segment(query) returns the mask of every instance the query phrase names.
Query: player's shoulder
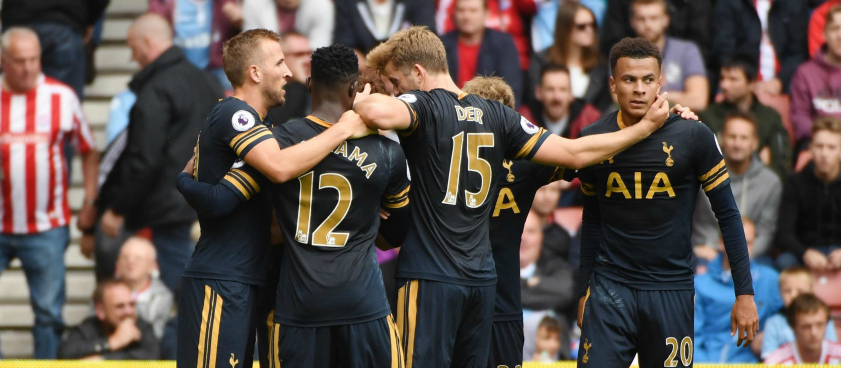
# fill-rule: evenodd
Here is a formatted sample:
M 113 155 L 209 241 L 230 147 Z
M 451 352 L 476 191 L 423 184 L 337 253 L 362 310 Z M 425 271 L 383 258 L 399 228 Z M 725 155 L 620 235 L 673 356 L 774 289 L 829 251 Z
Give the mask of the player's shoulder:
M 308 117 L 292 120 L 271 129 L 275 137 L 282 142 L 285 140 L 294 141 L 297 143 L 302 140 L 305 140 L 310 138 L 329 128 L 329 124 L 325 123 L 322 121 L 314 121 Z M 324 125 L 318 124 L 323 123 Z
M 613 112 L 604 116 L 598 120 L 588 125 L 581 130 L 580 136 L 607 133 L 619 130 L 618 121 L 618 111 Z
M 215 106 L 211 112 L 208 123 L 212 126 L 216 124 L 231 124 L 235 130 L 243 132 L 249 130 L 257 124 L 261 124 L 262 120 L 257 112 L 250 105 L 243 101 L 234 97 L 228 97 L 223 99 Z

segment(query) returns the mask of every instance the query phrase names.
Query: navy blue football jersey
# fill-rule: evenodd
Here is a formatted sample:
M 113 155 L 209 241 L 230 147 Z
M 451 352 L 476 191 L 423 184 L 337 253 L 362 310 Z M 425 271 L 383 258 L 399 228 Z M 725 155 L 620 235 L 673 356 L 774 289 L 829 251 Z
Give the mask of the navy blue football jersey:
M 202 232 L 195 249 L 184 271 L 184 276 L 188 277 L 235 281 L 250 284 L 263 284 L 266 280 L 266 252 L 269 245 L 269 228 L 271 221 L 271 202 L 268 191 L 264 190 L 269 183 L 263 175 L 239 159 L 244 156 L 259 143 L 268 139 L 274 139 L 272 134 L 264 124 L 260 115 L 244 101 L 230 97 L 217 104 L 211 112 L 197 142 L 194 176 L 197 181 L 212 184 L 222 183 L 244 200 L 231 214 L 218 217 L 198 215 Z
M 562 179 L 565 169 L 543 165 L 525 160 L 504 160 L 502 165 L 504 169 L 499 184 L 499 190 L 490 220 L 490 238 L 497 275 L 496 294 L 494 316 L 494 321 L 522 320 L 522 312 L 519 255 L 521 238 L 526 219 L 532 205 L 536 191 L 541 187 L 552 182 Z
M 447 282 L 470 286 L 493 285 L 496 275 L 488 234 L 489 219 L 504 159 L 530 159 L 550 134 L 500 103 L 468 94 L 459 95 L 443 89 L 436 89 L 429 92 L 413 91 L 399 97 L 409 108 L 412 119 L 410 127 L 401 133 L 401 143 L 407 158 L 414 187 L 410 194 L 413 225 L 409 228 L 399 256 L 397 278 L 422 279 Z
M 600 275 L 642 290 L 670 290 L 693 289 L 693 256 L 691 233 L 696 197 L 700 188 L 707 192 L 729 189 L 729 175 L 715 137 L 708 127 L 700 122 L 683 119 L 676 115 L 670 115 L 663 127 L 653 133 L 647 138 L 610 159 L 579 171 L 578 175 L 582 184 L 581 190 L 588 198 L 596 198 L 595 203 L 585 198 L 584 216 L 600 217 L 601 236 L 593 271 Z M 624 128 L 620 111 L 609 115 L 583 129 L 581 136 L 613 132 Z
M 386 316 L 390 311 L 374 245 L 380 222 L 380 208 L 399 208 L 408 205 L 410 187 L 404 154 L 399 145 L 385 137 L 374 135 L 359 139 L 345 141 L 310 171 L 295 179 L 282 184 L 274 184 L 272 190 L 275 209 L 285 242 L 278 287 L 274 318 L 279 324 L 303 327 L 316 327 L 367 322 Z M 309 117 L 286 123 L 273 129 L 282 147 L 288 147 L 312 138 L 326 130 L 331 125 L 316 117 Z

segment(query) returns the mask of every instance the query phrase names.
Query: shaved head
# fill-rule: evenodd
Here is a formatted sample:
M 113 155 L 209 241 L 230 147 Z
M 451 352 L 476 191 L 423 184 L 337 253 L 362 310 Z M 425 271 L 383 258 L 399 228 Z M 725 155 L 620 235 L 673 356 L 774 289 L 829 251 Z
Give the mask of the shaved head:
M 128 32 L 127 41 L 132 51 L 132 60 L 137 61 L 140 66 L 144 67 L 154 61 L 165 51 L 173 46 L 173 31 L 168 21 L 160 15 L 151 13 L 147 13 L 137 17 L 130 27 Z

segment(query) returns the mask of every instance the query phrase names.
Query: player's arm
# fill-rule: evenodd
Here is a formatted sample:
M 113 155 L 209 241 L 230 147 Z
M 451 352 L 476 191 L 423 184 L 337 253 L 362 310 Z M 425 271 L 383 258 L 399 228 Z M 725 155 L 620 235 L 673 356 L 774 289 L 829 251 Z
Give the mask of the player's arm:
M 758 314 L 753 298 L 754 291 L 752 284 L 749 255 L 740 213 L 734 199 L 730 185 L 729 174 L 713 133 L 704 124 L 694 124 L 691 140 L 694 146 L 695 172 L 717 218 L 725 249 L 731 268 L 736 298 L 731 314 L 731 335 L 738 333 L 737 346 L 749 347 L 758 330 Z
M 368 134 L 369 130 L 356 113 L 350 111 L 343 114 L 339 121 L 327 130 L 307 141 L 281 150 L 276 139 L 263 139 L 248 149 L 246 153 L 241 153 L 239 149 L 234 148 L 243 160 L 268 178 L 271 182 L 280 183 L 296 178 L 312 168 L 328 155 L 334 149 L 345 140 L 364 136 Z M 243 141 L 239 146 L 245 145 L 248 141 Z M 267 128 L 266 133 L 271 134 Z M 232 141 L 232 146 L 236 145 Z
M 371 94 L 370 96 L 358 98 L 359 101 L 355 103 L 353 109 L 362 119 L 367 126 L 374 129 L 391 130 L 401 131 L 409 129 L 416 119 L 413 116 L 413 111 L 403 100 L 382 94 Z M 366 90 L 371 88 L 366 84 Z
M 580 258 L 579 279 L 577 288 L 577 292 L 579 299 L 578 322 L 580 328 L 583 320 L 584 305 L 589 292 L 589 286 L 590 280 L 596 261 L 597 254 L 601 239 L 601 221 L 600 210 L 593 183 L 586 169 L 583 169 L 580 173 L 583 208 L 581 231 Z
M 213 217 L 217 217 L 227 215 L 244 202 L 250 200 L 252 196 L 260 192 L 262 186 L 258 182 L 260 175 L 251 168 L 246 166 L 240 169 L 232 169 L 216 184 L 205 183 L 195 180 L 187 169 L 178 175 L 176 181 L 176 187 L 193 209 L 202 214 Z
M 583 137 L 573 140 L 554 135 L 549 136 L 530 160 L 543 164 L 578 169 L 606 160 L 647 137 L 664 124 L 669 114 L 668 102 L 659 95 L 646 114 L 639 123 L 619 131 L 610 133 Z
M 381 222 L 379 231 L 389 248 L 399 247 L 402 243 L 409 225 L 411 216 L 409 210 L 410 200 L 409 202 L 410 182 L 408 175 L 406 160 L 401 147 L 397 143 L 389 142 L 389 159 L 390 173 L 389 182 L 383 194 L 381 201 L 381 207 L 388 214 Z M 380 245 L 386 245 L 382 241 Z

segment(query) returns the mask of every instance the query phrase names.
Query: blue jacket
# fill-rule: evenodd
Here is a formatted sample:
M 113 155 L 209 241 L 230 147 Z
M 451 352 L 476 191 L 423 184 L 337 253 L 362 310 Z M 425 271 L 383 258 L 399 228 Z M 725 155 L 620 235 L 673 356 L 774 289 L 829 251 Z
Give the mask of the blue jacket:
M 695 361 L 700 363 L 705 362 L 715 363 L 760 362 L 759 358 L 749 348 L 740 348 L 736 346 L 737 336 L 730 336 L 732 306 L 735 301 L 734 286 L 730 273 L 723 271 L 721 255 L 709 264 L 707 273 L 695 277 L 696 300 L 695 305 Z M 778 285 L 779 274 L 771 268 L 751 262 L 751 272 L 755 294 L 754 298 L 757 308 L 761 332 L 767 319 L 779 311 L 782 306 Z
M 516 105 L 520 106 L 523 99 L 523 79 L 524 73 L 520 67 L 519 58 L 513 37 L 506 33 L 486 28 L 483 36 L 476 67 L 476 75 L 502 77 L 511 87 L 515 95 Z M 459 82 L 458 35 L 457 31 L 452 31 L 442 36 L 442 41 L 446 50 L 448 66 L 449 71 L 454 81 Z

